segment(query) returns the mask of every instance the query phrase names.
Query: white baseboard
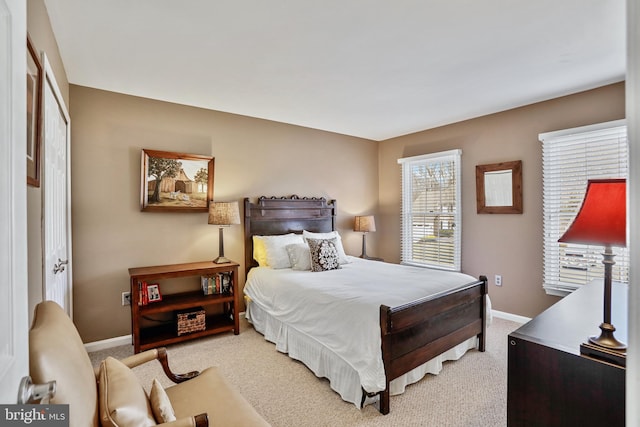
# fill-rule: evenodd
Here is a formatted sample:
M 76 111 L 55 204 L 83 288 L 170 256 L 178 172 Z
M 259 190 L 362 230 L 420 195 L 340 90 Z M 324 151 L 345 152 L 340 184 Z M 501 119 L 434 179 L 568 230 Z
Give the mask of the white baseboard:
M 124 345 L 132 345 L 132 335 L 127 335 L 125 336 L 116 337 L 98 341 L 92 342 L 84 344 L 85 348 L 87 352 L 93 352 Z
M 492 310 L 492 314 L 494 317 L 503 319 L 523 324 L 526 323 L 532 319 L 527 317 L 526 317 L 509 313 L 495 310 Z

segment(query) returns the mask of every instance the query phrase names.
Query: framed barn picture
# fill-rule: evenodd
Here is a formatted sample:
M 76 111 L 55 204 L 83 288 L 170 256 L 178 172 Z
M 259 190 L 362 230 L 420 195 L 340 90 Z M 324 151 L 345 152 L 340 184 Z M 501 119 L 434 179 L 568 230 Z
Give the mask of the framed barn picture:
M 143 149 L 141 159 L 141 211 L 172 212 L 208 212 L 209 201 L 213 199 L 214 171 L 214 158 L 209 156 Z

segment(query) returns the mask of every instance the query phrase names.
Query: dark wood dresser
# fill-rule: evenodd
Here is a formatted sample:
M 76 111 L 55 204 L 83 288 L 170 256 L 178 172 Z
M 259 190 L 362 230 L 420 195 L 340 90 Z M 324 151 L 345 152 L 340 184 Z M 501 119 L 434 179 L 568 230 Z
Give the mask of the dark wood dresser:
M 593 281 L 563 299 L 509 335 L 508 340 L 508 426 L 581 427 L 625 427 L 625 367 L 581 355 L 580 346 L 590 336 L 600 334 L 599 326 L 603 318 L 603 281 Z M 627 285 L 614 283 L 612 287 L 612 323 L 616 328 L 615 337 L 627 343 Z

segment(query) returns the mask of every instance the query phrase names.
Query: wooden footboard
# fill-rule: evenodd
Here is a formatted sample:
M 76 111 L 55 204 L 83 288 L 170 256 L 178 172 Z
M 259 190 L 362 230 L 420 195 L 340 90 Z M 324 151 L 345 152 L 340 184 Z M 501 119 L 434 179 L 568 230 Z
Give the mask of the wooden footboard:
M 477 336 L 479 341 L 478 346 L 479 351 L 485 351 L 486 310 L 487 278 L 481 275 L 480 280 L 456 289 L 396 307 L 380 306 L 380 321 L 382 344 L 382 355 L 386 378 L 386 389 L 380 393 L 379 411 L 383 414 L 388 414 L 390 410 L 389 403 L 390 398 L 389 385 L 391 381 L 472 337 Z

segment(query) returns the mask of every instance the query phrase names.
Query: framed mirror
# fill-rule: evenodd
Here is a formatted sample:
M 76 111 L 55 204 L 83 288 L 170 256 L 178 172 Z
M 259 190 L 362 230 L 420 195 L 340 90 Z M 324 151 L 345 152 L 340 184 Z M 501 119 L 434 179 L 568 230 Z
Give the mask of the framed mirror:
M 522 161 L 514 161 L 510 162 L 506 162 L 476 166 L 476 188 L 477 210 L 477 214 L 520 214 L 523 212 L 522 193 Z

